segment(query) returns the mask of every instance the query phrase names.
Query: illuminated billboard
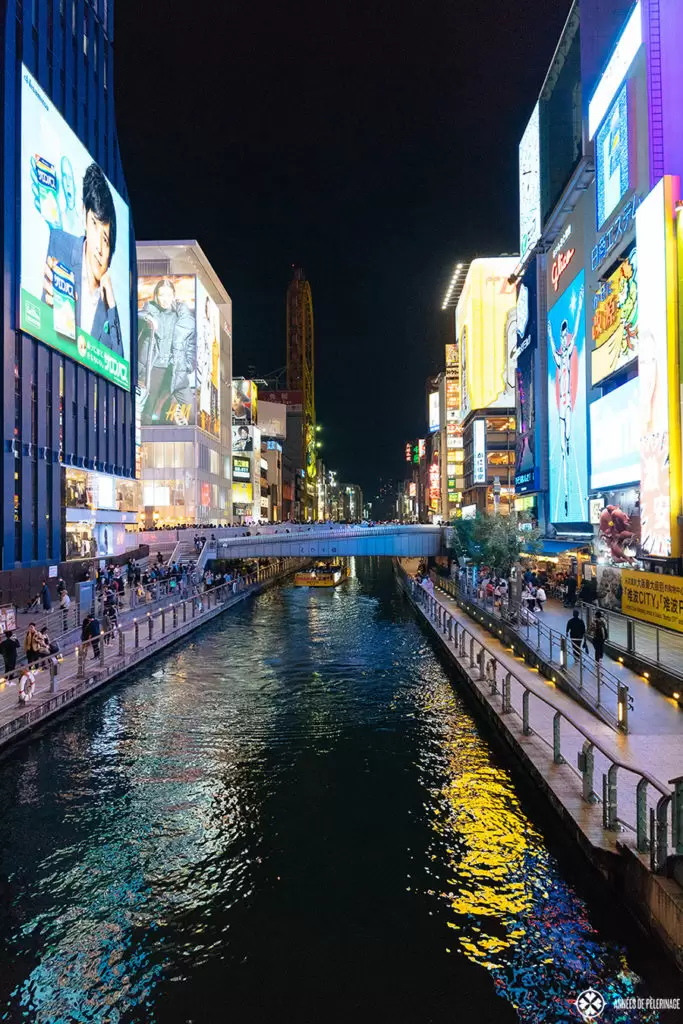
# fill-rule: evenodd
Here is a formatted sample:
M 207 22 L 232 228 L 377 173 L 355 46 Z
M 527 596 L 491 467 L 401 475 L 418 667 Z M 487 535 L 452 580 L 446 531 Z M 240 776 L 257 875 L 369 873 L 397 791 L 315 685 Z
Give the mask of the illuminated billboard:
M 577 211 L 562 230 L 559 238 L 550 251 L 547 258 L 547 291 L 549 304 L 555 303 L 583 267 L 584 242 L 583 221 L 581 214 Z
M 247 452 L 251 454 L 255 449 L 254 432 L 254 428 L 245 424 L 232 425 L 232 449 L 233 453 Z
M 197 277 L 196 288 L 197 333 L 196 376 L 197 404 L 197 424 L 203 429 L 216 436 L 220 436 L 220 317 L 218 308 L 201 281 Z
M 232 496 L 233 504 L 249 504 L 253 502 L 253 486 L 251 482 L 247 483 L 238 481 L 233 481 L 232 488 Z
M 482 419 L 477 419 L 473 425 L 473 484 L 481 484 L 487 482 L 486 452 L 486 422 Z
M 128 206 L 23 64 L 21 72 L 21 287 L 19 320 L 21 329 L 71 359 L 127 390 L 131 387 L 130 358 L 130 223 Z
M 536 306 L 536 267 L 534 263 L 524 276 L 519 286 L 516 323 L 517 331 L 516 372 L 516 406 L 517 428 L 515 474 L 515 490 L 520 494 L 537 490 L 539 486 L 539 471 L 537 454 L 540 440 L 538 433 L 539 416 L 536 407 L 536 379 L 537 329 Z
M 547 325 L 548 347 L 548 399 L 550 520 L 554 523 L 577 523 L 587 521 L 587 464 L 585 350 L 584 272 L 582 270 L 548 313 Z
M 482 409 L 497 405 L 515 404 L 508 376 L 510 372 L 509 360 L 510 336 L 515 333 L 516 299 L 516 288 L 508 282 L 517 264 L 515 256 L 472 260 L 456 310 L 456 328 L 459 344 L 462 404 L 463 414 L 473 409 Z
M 589 103 L 588 118 L 589 140 L 594 137 L 630 67 L 642 44 L 643 39 L 640 2 L 638 2 L 629 17 Z
M 440 428 L 440 409 L 439 392 L 437 391 L 430 394 L 428 402 L 429 420 L 429 433 L 437 432 Z
M 195 310 L 196 294 L 196 279 L 194 275 L 173 276 L 139 276 L 138 281 L 138 384 L 140 388 L 141 426 L 162 425 L 190 425 L 195 423 L 196 406 L 195 385 L 195 367 L 197 342 Z
M 233 456 L 232 461 L 232 474 L 233 480 L 251 480 L 251 459 L 245 456 Z
M 457 342 L 445 345 L 446 383 L 446 420 L 449 425 L 458 420 L 460 415 L 461 397 L 460 364 L 458 346 Z
M 599 230 L 618 206 L 630 187 L 629 130 L 629 118 L 628 83 L 624 83 L 596 136 L 596 174 L 597 226 Z
M 524 261 L 527 254 L 533 247 L 541 236 L 541 173 L 540 150 L 540 107 L 537 103 L 519 146 L 519 189 L 520 211 L 520 260 Z
M 233 380 L 232 389 L 232 417 L 233 425 L 246 425 L 257 424 L 257 403 L 258 391 L 257 386 L 251 380 Z
M 634 246 L 626 257 L 608 279 L 601 284 L 593 300 L 592 337 L 594 347 L 591 356 L 591 378 L 594 386 L 608 376 L 627 365 L 638 356 L 638 262 L 637 251 Z
M 591 479 L 591 489 L 610 489 L 638 482 L 640 478 L 640 381 L 638 376 L 590 405 Z
M 676 255 L 674 237 L 674 217 L 679 195 L 679 179 L 666 176 L 662 179 L 642 202 L 636 213 L 636 235 L 639 260 L 639 366 L 641 405 L 640 435 L 641 441 L 641 544 L 643 552 L 654 557 L 677 557 L 680 552 L 677 517 L 680 510 L 681 492 L 681 466 L 677 336 L 677 304 Z

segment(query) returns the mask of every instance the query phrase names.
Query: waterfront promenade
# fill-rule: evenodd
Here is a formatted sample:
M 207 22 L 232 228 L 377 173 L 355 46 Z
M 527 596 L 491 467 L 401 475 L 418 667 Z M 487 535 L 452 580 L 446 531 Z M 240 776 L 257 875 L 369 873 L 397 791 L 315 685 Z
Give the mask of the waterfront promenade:
M 106 636 L 99 637 L 99 643 L 78 641 L 66 644 L 59 656 L 57 668 L 48 666 L 35 671 L 36 683 L 32 699 L 25 706 L 19 703 L 17 686 L 20 670 L 0 681 L 0 749 L 68 706 L 184 636 L 242 600 L 290 574 L 306 560 L 283 559 L 261 568 L 252 576 L 246 578 L 235 593 L 231 584 L 210 588 L 184 600 L 168 598 L 151 609 L 144 607 L 126 613 L 119 627 Z

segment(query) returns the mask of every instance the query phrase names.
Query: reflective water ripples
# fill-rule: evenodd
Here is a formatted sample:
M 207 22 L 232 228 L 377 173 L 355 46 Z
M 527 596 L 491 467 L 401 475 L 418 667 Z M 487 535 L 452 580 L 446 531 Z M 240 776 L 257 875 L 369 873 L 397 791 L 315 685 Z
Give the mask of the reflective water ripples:
M 442 1019 L 467 987 L 479 1021 L 555 1022 L 587 982 L 615 995 L 629 995 L 638 983 L 621 948 L 597 934 L 584 901 L 566 880 L 522 808 L 509 772 L 497 763 L 393 585 L 390 565 L 368 559 L 349 582 L 333 593 L 282 588 L 240 607 L 116 689 L 91 700 L 3 764 L 0 777 L 1 1020 L 47 1024 L 205 1021 L 233 1002 L 234 1020 L 337 1020 L 370 1009 L 399 1021 Z

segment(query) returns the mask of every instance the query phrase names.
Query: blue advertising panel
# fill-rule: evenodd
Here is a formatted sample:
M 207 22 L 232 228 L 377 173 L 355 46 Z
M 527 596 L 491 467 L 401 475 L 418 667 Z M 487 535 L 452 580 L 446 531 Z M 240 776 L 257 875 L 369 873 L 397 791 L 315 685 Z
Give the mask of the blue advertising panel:
M 548 400 L 550 520 L 554 523 L 581 523 L 587 521 L 587 431 L 585 343 L 585 296 L 584 273 L 582 270 L 548 313 Z
M 640 459 L 640 379 L 636 377 L 591 404 L 590 409 L 591 439 L 591 489 L 611 489 L 640 481 L 641 472 Z
M 596 183 L 597 205 L 597 225 L 599 230 L 618 206 L 630 187 L 629 138 L 628 83 L 624 83 L 597 134 L 596 143 Z
M 536 265 L 534 261 L 523 277 L 519 287 L 517 309 L 516 388 L 517 442 L 516 448 L 515 489 L 519 495 L 539 490 L 539 473 L 538 454 L 540 450 L 539 423 L 536 406 L 537 384 L 535 370 L 537 347 L 537 306 Z

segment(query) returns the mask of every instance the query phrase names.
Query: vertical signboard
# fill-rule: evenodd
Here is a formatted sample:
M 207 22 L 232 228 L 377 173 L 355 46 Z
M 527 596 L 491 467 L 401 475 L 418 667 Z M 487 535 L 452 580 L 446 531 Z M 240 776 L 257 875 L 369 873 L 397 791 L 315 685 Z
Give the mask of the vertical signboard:
M 680 415 L 678 385 L 677 267 L 674 234 L 674 217 L 679 194 L 679 179 L 668 176 L 662 179 L 640 205 L 636 214 L 636 234 L 639 257 L 639 366 L 641 407 L 641 547 L 643 552 L 653 557 L 678 557 L 680 550 L 677 516 L 680 510 L 681 490 Z
M 220 318 L 218 308 L 201 281 L 197 278 L 196 312 L 197 316 L 197 349 L 196 372 L 197 407 L 197 422 L 200 427 L 215 436 L 220 436 Z
M 477 419 L 473 425 L 473 457 L 474 461 L 473 478 L 473 484 L 485 484 L 487 480 L 486 457 L 486 427 L 485 420 L 481 419 Z
M 515 354 L 516 374 L 516 406 L 517 428 L 515 473 L 515 488 L 517 493 L 522 494 L 538 490 L 539 484 L 539 474 L 537 454 L 539 448 L 538 427 L 539 418 L 536 406 L 536 380 L 535 369 L 537 348 L 536 277 L 535 260 L 520 282 L 517 306 L 517 349 Z
M 541 236 L 541 173 L 540 150 L 540 105 L 537 103 L 526 129 L 519 147 L 519 187 L 520 209 L 520 261 L 524 261 L 527 255 Z
M 549 494 L 551 523 L 577 523 L 587 521 L 587 420 L 586 401 L 584 271 L 581 272 L 549 311 L 547 323 L 548 350 Z

